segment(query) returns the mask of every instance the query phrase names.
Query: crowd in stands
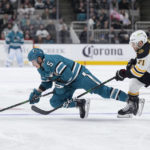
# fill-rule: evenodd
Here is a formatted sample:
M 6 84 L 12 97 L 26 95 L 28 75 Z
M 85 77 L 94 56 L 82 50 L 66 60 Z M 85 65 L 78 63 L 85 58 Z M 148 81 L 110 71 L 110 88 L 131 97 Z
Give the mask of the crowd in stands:
M 0 39 L 4 39 L 11 30 L 14 23 L 17 23 L 24 34 L 24 38 L 27 40 L 33 39 L 37 43 L 70 43 L 71 41 L 70 39 L 69 28 L 63 19 L 62 20 L 61 14 L 57 15 L 56 0 L 0 0 Z M 137 0 L 88 0 L 89 1 L 88 5 L 86 4 L 87 0 L 76 0 L 72 0 L 72 6 L 76 15 L 76 21 L 84 21 L 88 19 L 91 26 L 94 30 L 104 29 L 108 30 L 109 28 L 109 33 L 100 33 L 99 38 L 99 42 L 104 43 L 120 43 L 127 43 L 128 41 L 129 35 L 126 29 L 131 29 L 132 21 L 130 13 L 130 9 L 136 9 L 134 10 L 140 9 L 138 5 Z M 88 28 L 86 26 L 79 36 L 81 43 L 87 43 L 87 32 Z M 89 42 L 95 42 L 91 35 Z M 59 19 L 59 23 L 55 24 L 57 18 Z M 116 34 L 115 30 L 119 30 L 117 29 L 121 30 Z M 59 37 L 59 39 L 56 39 L 57 34 Z M 133 2 L 131 6 L 131 1 Z M 57 33 L 58 30 L 58 35 Z
M 25 40 L 29 40 L 33 39 L 35 42 L 40 43 L 55 43 L 56 39 L 56 29 L 53 20 L 56 20 L 56 1 L 54 0 L 1 0 L 0 3 L 0 31 L 1 39 L 4 39 L 11 30 L 13 26 L 13 24 L 17 23 L 24 34 L 24 36 Z
M 139 8 L 137 0 L 88 0 L 89 2 L 87 5 L 86 0 L 72 0 L 72 5 L 76 14 L 76 20 L 79 21 L 84 21 L 88 19 L 89 19 L 90 28 L 97 30 L 98 29 L 108 29 L 110 30 L 109 33 L 101 33 L 99 37 L 101 39 L 100 42 L 104 43 L 108 43 L 108 41 L 112 43 L 127 43 L 129 38 L 128 33 L 124 30 L 129 29 L 131 29 L 134 23 L 131 17 L 132 17 L 130 10 L 138 10 Z M 114 30 L 121 30 L 117 35 Z M 82 37 L 80 40 L 82 41 L 83 35 L 81 33 L 80 37 Z M 124 34 L 124 39 L 120 38 L 121 35 L 121 38 Z M 84 30 L 83 33 L 85 32 Z

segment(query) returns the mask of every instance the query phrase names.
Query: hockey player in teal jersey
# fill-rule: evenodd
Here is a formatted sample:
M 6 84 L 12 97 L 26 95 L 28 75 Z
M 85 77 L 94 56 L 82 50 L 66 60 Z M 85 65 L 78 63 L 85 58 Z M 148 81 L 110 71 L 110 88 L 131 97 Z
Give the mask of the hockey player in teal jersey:
M 16 56 L 17 62 L 20 68 L 21 66 L 22 68 L 23 64 L 22 48 L 22 44 L 24 43 L 24 39 L 23 34 L 21 31 L 20 32 L 17 25 L 14 25 L 13 30 L 7 35 L 6 39 L 6 43 L 8 46 L 7 45 L 8 49 L 8 58 L 6 62 L 6 67 L 10 67 L 15 56 Z
M 89 89 L 94 87 L 101 83 L 86 67 L 79 64 L 71 60 L 59 55 L 52 55 L 44 54 L 43 50 L 37 48 L 33 48 L 30 52 L 29 51 L 28 58 L 37 69 L 40 75 L 41 75 L 41 79 L 42 81 L 38 89 L 34 89 L 29 98 L 31 104 L 37 103 L 41 99 L 35 99 L 35 97 L 40 96 L 42 92 L 52 87 L 52 84 L 55 83 L 54 93 L 50 101 L 51 106 L 55 108 L 63 104 L 68 100 L 71 99 L 75 91 L 75 90 L 80 89 L 89 90 Z M 120 90 L 109 87 L 104 85 L 92 91 L 91 93 L 97 94 L 104 98 L 108 98 L 115 99 L 121 101 L 125 101 L 128 99 L 128 95 L 124 92 Z M 80 117 L 83 118 L 87 117 L 90 102 L 89 100 L 81 99 L 77 99 L 74 101 L 67 105 L 64 105 L 64 107 L 79 107 L 80 113 Z

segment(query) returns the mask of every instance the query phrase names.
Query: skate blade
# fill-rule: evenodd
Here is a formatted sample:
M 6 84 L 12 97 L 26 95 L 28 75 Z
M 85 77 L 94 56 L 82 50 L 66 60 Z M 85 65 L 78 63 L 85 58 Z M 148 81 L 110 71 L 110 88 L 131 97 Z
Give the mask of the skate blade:
M 138 113 L 137 111 L 137 116 L 141 116 L 142 114 L 145 102 L 145 99 L 140 99 Z
M 132 118 L 133 116 L 133 114 L 120 115 L 118 113 L 117 118 Z
M 85 107 L 86 111 L 85 115 L 84 119 L 85 119 L 88 117 L 90 106 L 90 99 L 87 99 L 86 102 L 86 109 Z

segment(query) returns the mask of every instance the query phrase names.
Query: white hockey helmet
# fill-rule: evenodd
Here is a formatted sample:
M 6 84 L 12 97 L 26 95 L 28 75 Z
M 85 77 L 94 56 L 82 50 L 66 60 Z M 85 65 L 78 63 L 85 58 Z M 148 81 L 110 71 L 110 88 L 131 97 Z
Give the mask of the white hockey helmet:
M 12 30 L 16 33 L 20 30 L 19 29 L 16 23 L 15 25 L 14 25 Z
M 137 47 L 138 45 L 138 44 L 141 40 L 143 42 L 143 46 L 147 41 L 147 37 L 146 33 L 142 30 L 138 30 L 136 31 L 131 34 L 129 44 L 130 44 L 134 43 Z

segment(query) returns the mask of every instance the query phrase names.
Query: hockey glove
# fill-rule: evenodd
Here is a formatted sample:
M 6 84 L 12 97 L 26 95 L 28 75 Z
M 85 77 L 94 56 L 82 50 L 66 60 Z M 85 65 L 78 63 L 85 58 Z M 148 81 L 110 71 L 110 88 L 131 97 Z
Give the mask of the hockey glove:
M 123 81 L 125 77 L 126 78 L 127 77 L 126 74 L 126 70 L 124 69 L 120 69 L 122 70 L 118 70 L 116 73 L 116 77 L 114 78 L 118 81 Z
M 38 103 L 40 99 L 41 98 L 37 98 L 41 95 L 41 92 L 40 92 L 35 89 L 34 89 L 32 93 L 31 93 L 29 98 L 30 104 Z
M 130 61 L 128 63 L 126 67 L 127 70 L 130 70 L 131 69 L 133 65 L 135 65 L 137 61 L 136 62 L 136 58 L 134 59 L 130 59 Z

